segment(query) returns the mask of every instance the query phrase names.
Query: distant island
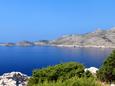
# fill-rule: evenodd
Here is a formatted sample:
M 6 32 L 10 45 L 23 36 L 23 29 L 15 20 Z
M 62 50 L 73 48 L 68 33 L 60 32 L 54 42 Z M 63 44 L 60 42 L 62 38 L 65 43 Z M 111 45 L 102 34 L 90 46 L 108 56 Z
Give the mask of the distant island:
M 115 28 L 110 28 L 112 29 L 106 30 L 97 29 L 96 31 L 84 34 L 79 34 L 65 35 L 57 39 L 53 40 L 41 40 L 33 42 L 27 41 L 23 41 L 15 43 L 0 43 L 0 46 L 47 46 L 45 45 L 51 46 L 66 47 L 91 47 L 106 48 L 115 48 Z

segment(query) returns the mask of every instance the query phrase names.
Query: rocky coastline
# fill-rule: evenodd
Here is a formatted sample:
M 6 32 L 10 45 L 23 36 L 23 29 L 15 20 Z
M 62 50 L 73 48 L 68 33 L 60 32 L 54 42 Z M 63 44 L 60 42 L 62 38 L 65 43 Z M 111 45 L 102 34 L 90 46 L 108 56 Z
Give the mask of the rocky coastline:
M 102 46 L 90 45 L 83 46 L 77 45 L 52 45 L 50 46 L 60 47 L 73 48 L 113 48 L 114 50 L 115 46 Z
M 100 46 L 94 45 L 87 45 L 83 46 L 79 45 L 62 45 L 48 44 L 44 44 L 40 43 L 36 44 L 31 44 L 23 43 L 25 44 L 20 44 L 10 43 L 12 44 L 8 43 L 1 43 L 0 46 L 5 47 L 11 47 L 15 46 L 22 47 L 26 47 L 39 46 L 47 46 L 60 47 L 73 48 L 109 48 L 113 49 L 111 48 L 115 49 L 115 46 L 102 46 L 98 45 Z
M 99 45 L 83 45 L 85 46 L 77 45 L 61 45 L 51 44 L 37 43 L 36 44 L 32 43 L 27 43 L 22 42 L 18 43 L 14 44 L 16 43 L 0 43 L 0 46 L 5 47 L 11 47 L 16 46 L 21 47 L 25 47 L 38 46 L 47 46 L 60 47 L 73 48 L 113 48 L 114 50 L 115 46 L 108 46 L 110 45 L 106 46 L 102 45 L 103 46 Z M 21 44 L 20 45 L 20 43 L 21 43 Z

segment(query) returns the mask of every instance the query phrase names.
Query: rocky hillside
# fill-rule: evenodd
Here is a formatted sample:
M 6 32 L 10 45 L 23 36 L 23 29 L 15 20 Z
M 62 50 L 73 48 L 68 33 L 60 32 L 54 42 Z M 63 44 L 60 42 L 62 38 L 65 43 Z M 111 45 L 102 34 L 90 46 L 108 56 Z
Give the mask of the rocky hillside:
M 86 47 L 115 47 L 115 28 L 111 28 L 113 29 L 105 30 L 101 30 L 99 29 L 94 32 L 84 34 L 76 35 L 78 34 L 74 35 L 76 34 L 72 35 L 67 35 L 59 38 L 55 40 L 51 41 L 51 44 L 63 46 L 65 45 L 66 46 L 73 46 L 71 45 L 76 46 L 83 47 L 81 46 Z
M 33 42 L 27 41 L 23 41 L 15 43 L 0 43 L 0 46 L 44 46 L 46 45 L 51 46 L 49 45 L 53 46 L 51 45 L 55 46 L 59 46 L 63 47 L 61 46 L 68 47 L 95 47 L 110 48 L 115 48 L 115 28 L 112 28 L 108 30 L 103 30 L 99 29 L 93 32 L 88 33 L 84 34 L 80 34 L 66 35 L 59 38 L 55 40 L 50 41 L 48 40 L 41 40 Z
M 27 82 L 29 78 L 28 76 L 19 72 L 13 72 L 9 73 L 6 73 L 1 76 L 0 77 L 0 86 L 27 86 Z

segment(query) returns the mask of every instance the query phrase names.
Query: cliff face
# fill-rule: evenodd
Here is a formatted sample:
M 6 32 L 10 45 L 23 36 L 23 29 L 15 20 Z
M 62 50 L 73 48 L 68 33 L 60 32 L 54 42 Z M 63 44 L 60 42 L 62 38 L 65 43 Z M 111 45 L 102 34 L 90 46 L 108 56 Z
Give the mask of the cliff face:
M 55 40 L 51 41 L 52 44 L 59 45 L 71 45 L 86 46 L 115 46 L 115 28 L 113 28 L 109 30 L 97 30 L 94 32 L 89 33 L 80 35 L 67 35 Z

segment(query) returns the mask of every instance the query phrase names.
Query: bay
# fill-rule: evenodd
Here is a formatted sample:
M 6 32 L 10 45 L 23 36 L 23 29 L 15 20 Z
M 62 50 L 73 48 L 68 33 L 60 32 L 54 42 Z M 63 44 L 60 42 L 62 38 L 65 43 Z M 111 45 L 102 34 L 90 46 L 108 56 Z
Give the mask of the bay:
M 0 47 L 0 75 L 4 74 L 3 73 L 15 71 L 19 71 L 28 75 L 31 75 L 33 70 L 36 69 L 45 67 L 50 66 L 61 63 L 75 61 L 73 62 L 78 62 L 85 65 L 85 67 L 92 67 L 92 66 L 96 67 L 100 67 L 100 66 L 111 52 L 112 50 L 113 49 L 101 48 L 70 48 L 60 47 L 42 46 L 37 46 L 35 47 Z

